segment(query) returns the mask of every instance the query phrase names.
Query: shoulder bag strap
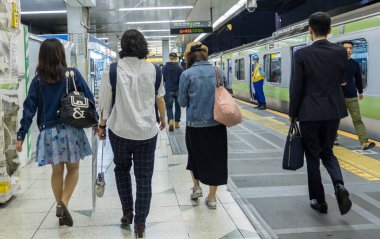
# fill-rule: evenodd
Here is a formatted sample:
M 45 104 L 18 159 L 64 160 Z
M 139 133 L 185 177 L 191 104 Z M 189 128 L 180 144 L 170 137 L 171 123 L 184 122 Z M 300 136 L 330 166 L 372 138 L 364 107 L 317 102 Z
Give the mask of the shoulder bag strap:
M 111 63 L 109 73 L 109 77 L 112 90 L 112 107 L 114 106 L 116 93 L 117 74 L 117 62 L 115 63 Z
M 66 96 L 69 92 L 69 80 L 70 74 L 68 70 L 66 70 L 65 74 L 66 88 Z
M 154 64 L 156 72 L 155 90 L 155 94 L 156 96 L 158 95 L 158 91 L 161 84 L 161 78 L 162 80 L 161 71 L 160 67 Z
M 66 83 L 66 94 L 70 93 L 69 92 L 69 79 L 70 77 L 73 83 L 74 89 L 74 91 L 77 95 L 78 93 L 78 92 L 75 80 L 75 74 L 73 69 L 71 68 L 67 68 L 65 73 Z
M 223 86 L 224 86 L 224 84 L 221 76 L 219 71 L 217 67 L 214 67 L 216 79 L 216 87 Z

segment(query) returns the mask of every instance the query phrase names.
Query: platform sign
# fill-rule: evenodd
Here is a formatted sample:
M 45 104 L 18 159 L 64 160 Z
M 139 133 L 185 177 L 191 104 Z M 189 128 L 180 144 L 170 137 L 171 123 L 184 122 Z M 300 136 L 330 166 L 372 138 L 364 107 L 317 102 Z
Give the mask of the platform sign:
M 205 33 L 209 33 L 213 32 L 212 22 L 210 21 L 192 21 L 190 22 L 177 22 L 171 23 L 170 32 L 170 34 L 194 34 Z

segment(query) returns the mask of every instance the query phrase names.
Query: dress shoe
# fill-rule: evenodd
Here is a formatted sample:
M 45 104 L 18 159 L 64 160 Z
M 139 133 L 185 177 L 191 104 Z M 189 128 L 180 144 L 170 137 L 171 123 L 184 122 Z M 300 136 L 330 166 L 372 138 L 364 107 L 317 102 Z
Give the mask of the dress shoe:
M 319 202 L 315 199 L 312 199 L 310 202 L 310 207 L 315 210 L 322 214 L 327 214 L 328 206 L 326 202 L 321 203 L 317 203 Z
M 266 107 L 266 103 L 262 103 L 258 109 L 259 110 L 266 110 L 267 108 Z
M 145 225 L 141 224 L 135 224 L 134 228 L 135 232 L 137 238 L 143 238 L 144 236 L 145 229 Z
M 121 222 L 123 225 L 127 225 L 132 224 L 134 215 L 133 214 L 133 210 L 123 210 L 123 217 L 121 218 Z
M 339 207 L 341 215 L 343 215 L 347 213 L 351 208 L 352 207 L 352 203 L 350 199 L 349 198 L 349 193 L 345 187 L 341 184 L 337 184 L 335 188 L 335 193 Z
M 373 142 L 365 141 L 362 145 L 362 150 L 367 150 L 376 146 L 377 145 Z

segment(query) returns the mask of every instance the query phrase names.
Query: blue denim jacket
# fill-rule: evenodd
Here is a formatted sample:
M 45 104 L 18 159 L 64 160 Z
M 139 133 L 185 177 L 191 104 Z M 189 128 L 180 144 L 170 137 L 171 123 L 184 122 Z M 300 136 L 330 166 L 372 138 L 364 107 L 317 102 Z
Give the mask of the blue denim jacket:
M 215 121 L 213 113 L 216 83 L 215 67 L 207 61 L 195 62 L 192 67 L 183 72 L 180 79 L 178 102 L 183 107 L 187 107 L 186 114 L 186 125 L 190 127 L 209 127 L 221 124 Z M 218 68 L 219 71 L 224 81 L 224 85 L 226 85 L 226 78 L 222 69 Z
M 25 136 L 29 129 L 36 112 L 37 112 L 37 124 L 41 132 L 44 129 L 54 127 L 60 123 L 59 119 L 57 117 L 57 112 L 61 106 L 61 98 L 66 92 L 66 79 L 64 75 L 66 71 L 64 67 L 62 74 L 62 80 L 55 84 L 45 84 L 40 81 L 40 77 L 38 75 L 34 77 L 30 85 L 28 95 L 23 104 L 23 115 L 20 124 L 20 128 L 17 134 L 17 140 L 24 140 Z M 78 91 L 83 92 L 85 96 L 95 103 L 94 97 L 85 81 L 77 69 L 73 69 L 75 76 L 75 80 Z M 73 85 L 70 79 L 70 84 L 69 91 L 73 91 Z

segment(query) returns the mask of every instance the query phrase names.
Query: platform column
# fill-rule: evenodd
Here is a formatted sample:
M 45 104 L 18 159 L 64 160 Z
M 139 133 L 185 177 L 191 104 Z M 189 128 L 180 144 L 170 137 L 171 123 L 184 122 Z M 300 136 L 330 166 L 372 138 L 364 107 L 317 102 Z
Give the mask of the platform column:
M 169 40 L 162 40 L 162 54 L 163 64 L 167 64 L 165 63 L 169 61 Z
M 77 67 L 83 77 L 87 80 L 88 74 L 88 48 L 87 50 L 88 37 L 87 30 L 85 26 L 87 22 L 88 16 L 88 7 L 74 7 L 67 4 L 67 15 L 68 33 L 68 37 L 69 41 L 74 43 L 76 48 L 77 54 Z
M 112 51 L 116 52 L 117 54 L 116 60 L 117 59 L 119 58 L 119 49 L 118 49 L 120 41 L 119 38 L 121 38 L 121 34 L 120 36 L 117 34 L 111 34 L 109 35 L 108 36 L 108 43 L 110 46 Z

